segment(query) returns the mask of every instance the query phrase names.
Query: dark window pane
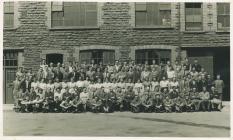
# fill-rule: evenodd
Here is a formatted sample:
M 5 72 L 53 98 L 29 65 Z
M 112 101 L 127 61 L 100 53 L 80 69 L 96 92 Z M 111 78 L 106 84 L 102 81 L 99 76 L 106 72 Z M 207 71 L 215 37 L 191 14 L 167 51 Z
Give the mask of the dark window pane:
M 6 60 L 6 66 L 10 66 L 10 60 Z
M 201 8 L 202 3 L 201 5 L 201 3 L 186 3 L 185 6 L 185 8 Z
M 14 66 L 14 60 L 10 60 L 10 66 Z
M 17 66 L 18 66 L 17 60 L 14 60 L 14 64 L 12 65 Z

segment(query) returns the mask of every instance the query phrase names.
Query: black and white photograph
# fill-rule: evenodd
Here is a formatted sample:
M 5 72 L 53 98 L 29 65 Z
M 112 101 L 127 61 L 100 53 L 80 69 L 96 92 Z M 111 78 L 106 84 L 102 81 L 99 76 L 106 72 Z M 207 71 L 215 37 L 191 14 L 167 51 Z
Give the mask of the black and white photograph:
M 230 76 L 230 1 L 141 1 L 77 1 L 73 0 L 55 1 L 9 1 L 5 0 L 0 3 L 2 7 L 2 56 L 1 60 L 2 70 L 2 123 L 4 137 L 28 136 L 37 137 L 134 137 L 196 137 L 213 138 L 219 137 L 231 138 L 230 115 L 231 109 Z

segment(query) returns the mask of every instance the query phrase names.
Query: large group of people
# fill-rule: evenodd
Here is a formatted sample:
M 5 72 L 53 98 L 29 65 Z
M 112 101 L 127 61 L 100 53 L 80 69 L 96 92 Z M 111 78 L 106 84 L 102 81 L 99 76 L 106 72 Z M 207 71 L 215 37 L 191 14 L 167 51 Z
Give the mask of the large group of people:
M 169 60 L 164 64 L 162 63 L 158 64 L 153 59 L 150 65 L 146 60 L 144 64 L 137 64 L 133 61 L 125 62 L 120 62 L 116 59 L 115 64 L 109 64 L 105 65 L 100 61 L 97 65 L 95 60 L 91 60 L 91 64 L 75 62 L 70 62 L 67 65 L 59 63 L 55 64 L 51 63 L 47 65 L 43 59 L 39 69 L 36 73 L 30 69 L 26 71 L 21 66 L 16 73 L 16 80 L 13 82 L 14 86 L 13 92 L 14 98 L 14 110 L 17 112 L 73 112 L 73 113 L 90 111 L 91 112 L 101 112 L 105 113 L 117 111 L 131 111 L 135 113 L 140 112 L 183 112 L 206 111 L 221 111 L 222 107 L 222 96 L 224 87 L 224 83 L 219 74 L 214 79 L 200 64 L 196 58 L 191 64 L 187 58 L 181 61 L 176 61 L 173 65 Z

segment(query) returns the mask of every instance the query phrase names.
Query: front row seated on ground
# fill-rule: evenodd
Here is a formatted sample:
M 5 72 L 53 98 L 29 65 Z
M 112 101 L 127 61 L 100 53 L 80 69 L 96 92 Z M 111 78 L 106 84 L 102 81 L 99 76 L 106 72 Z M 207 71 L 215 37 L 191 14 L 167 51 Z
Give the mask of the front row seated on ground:
M 119 87 L 115 90 L 111 89 L 107 92 L 103 88 L 91 90 L 85 87 L 73 89 L 76 92 L 69 93 L 73 90 L 66 89 L 62 95 L 60 88 L 55 89 L 54 94 L 49 87 L 45 92 L 39 88 L 37 92 L 32 88 L 30 93 L 23 95 L 18 101 L 18 107 L 14 108 L 16 112 L 74 112 L 84 112 L 88 111 L 98 113 L 96 112 L 101 112 L 105 113 L 117 111 L 131 111 L 135 113 L 142 112 L 179 112 L 214 111 L 221 111 L 222 106 L 222 102 L 219 94 L 216 92 L 214 87 L 211 88 L 211 92 L 208 92 L 204 86 L 202 92 L 197 92 L 195 88 L 188 92 L 187 91 L 180 93 L 178 89 L 172 89 L 169 91 L 165 87 L 160 93 L 159 89 L 154 92 L 150 93 L 147 87 L 143 93 L 137 93 L 130 87 L 123 90 Z

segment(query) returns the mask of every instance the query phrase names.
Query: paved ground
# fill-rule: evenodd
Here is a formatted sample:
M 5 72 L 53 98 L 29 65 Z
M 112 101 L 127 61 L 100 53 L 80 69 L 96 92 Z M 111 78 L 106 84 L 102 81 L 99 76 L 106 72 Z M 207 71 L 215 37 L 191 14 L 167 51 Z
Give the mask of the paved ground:
M 118 112 L 106 114 L 102 113 L 81 113 L 77 114 L 67 113 L 16 113 L 10 110 L 4 110 L 4 135 L 7 136 L 127 136 L 162 137 L 230 137 L 230 113 L 229 107 L 220 112 L 206 112 L 184 113 L 140 113 L 136 114 L 129 112 Z

